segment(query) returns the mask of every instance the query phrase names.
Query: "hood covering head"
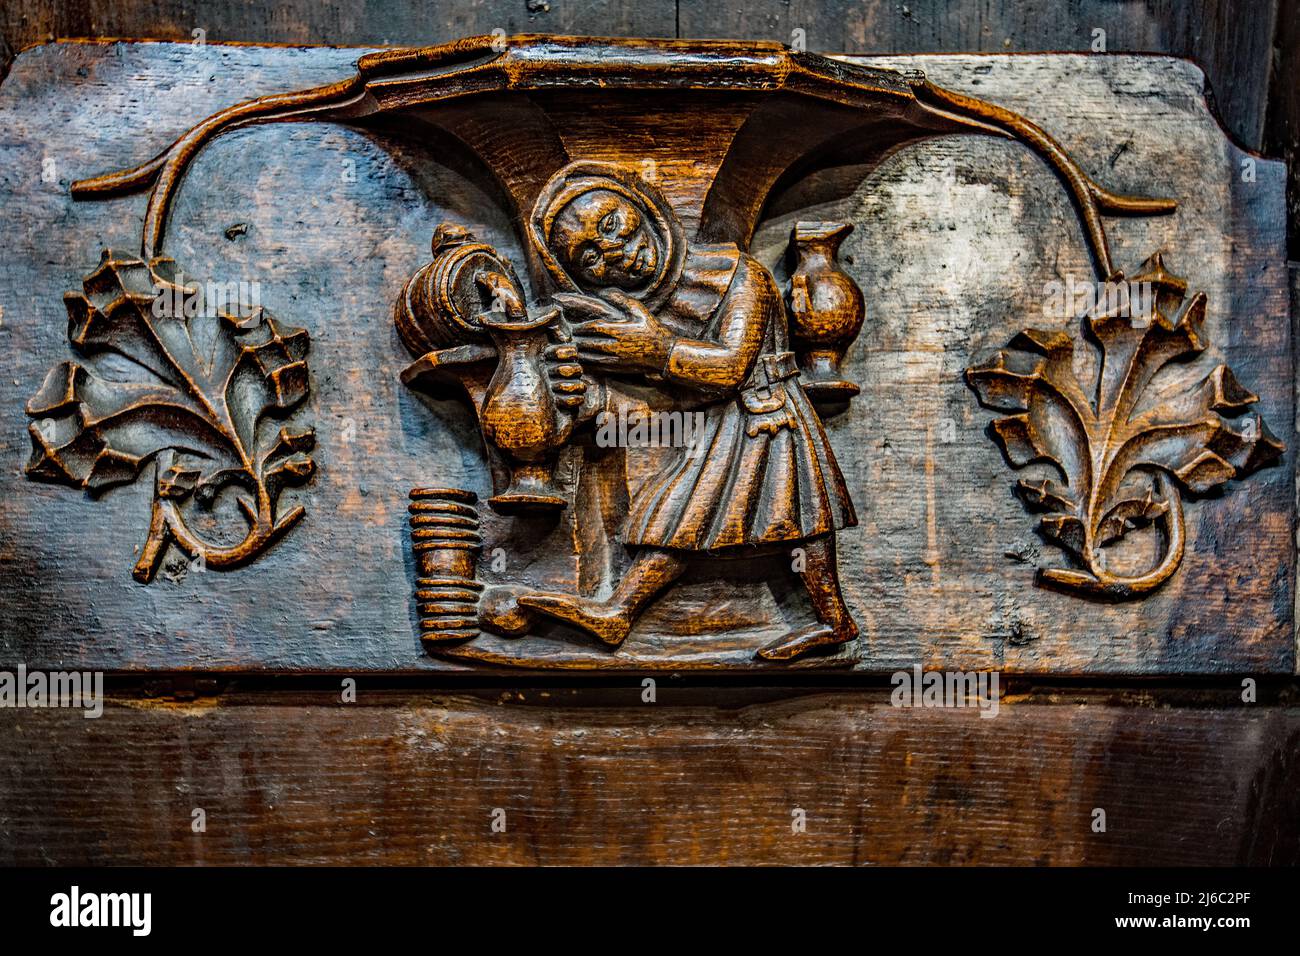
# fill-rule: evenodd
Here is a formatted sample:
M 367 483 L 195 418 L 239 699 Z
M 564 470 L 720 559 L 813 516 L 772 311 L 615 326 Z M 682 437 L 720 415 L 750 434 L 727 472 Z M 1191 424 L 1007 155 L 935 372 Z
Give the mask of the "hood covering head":
M 560 291 L 586 293 L 593 292 L 568 272 L 552 250 L 551 241 L 556 219 L 565 208 L 577 198 L 591 191 L 602 190 L 617 194 L 637 206 L 661 243 L 661 253 L 656 271 L 643 288 L 627 293 L 651 310 L 661 305 L 673 291 L 681 274 L 685 253 L 685 240 L 680 221 L 659 190 L 625 167 L 601 162 L 573 162 L 564 167 L 550 179 L 539 194 L 528 223 L 529 239 L 536 253 Z

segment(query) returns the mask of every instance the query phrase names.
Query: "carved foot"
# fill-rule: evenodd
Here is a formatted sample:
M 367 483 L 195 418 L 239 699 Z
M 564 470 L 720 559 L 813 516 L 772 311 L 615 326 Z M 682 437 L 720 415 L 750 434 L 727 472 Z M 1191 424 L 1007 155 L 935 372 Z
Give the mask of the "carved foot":
M 765 660 L 778 661 L 791 660 L 817 648 L 827 648 L 843 644 L 853 640 L 858 634 L 856 626 L 850 623 L 845 627 L 838 628 L 824 624 L 814 624 L 791 632 L 757 651 L 756 656 Z
M 478 605 L 479 623 L 482 628 L 507 637 L 520 637 L 527 633 L 534 621 L 534 613 L 519 605 L 520 590 L 507 587 L 495 587 L 485 592 Z
M 522 594 L 518 599 L 518 604 L 572 625 L 593 635 L 609 646 L 618 646 L 625 640 L 631 629 L 631 621 L 626 612 L 619 608 L 571 595 L 547 593 Z

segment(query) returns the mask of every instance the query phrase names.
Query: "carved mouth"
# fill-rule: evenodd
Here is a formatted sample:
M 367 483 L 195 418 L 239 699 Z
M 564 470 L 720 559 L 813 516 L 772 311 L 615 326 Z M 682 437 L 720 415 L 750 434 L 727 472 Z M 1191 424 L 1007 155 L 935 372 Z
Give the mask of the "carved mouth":
M 650 259 L 651 255 L 651 250 L 648 243 L 643 240 L 633 257 L 631 265 L 628 269 L 629 273 L 640 278 L 651 269 Z

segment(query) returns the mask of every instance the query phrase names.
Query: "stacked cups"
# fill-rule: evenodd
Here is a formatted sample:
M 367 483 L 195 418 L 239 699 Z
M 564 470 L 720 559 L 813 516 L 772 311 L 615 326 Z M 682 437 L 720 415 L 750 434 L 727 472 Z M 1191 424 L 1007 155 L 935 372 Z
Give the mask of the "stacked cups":
M 475 580 L 476 559 L 481 546 L 476 494 L 458 489 L 417 488 L 410 492 L 410 521 L 413 549 L 418 569 L 415 595 L 422 640 L 427 643 L 446 643 L 468 640 L 478 635 L 478 604 L 483 585 Z

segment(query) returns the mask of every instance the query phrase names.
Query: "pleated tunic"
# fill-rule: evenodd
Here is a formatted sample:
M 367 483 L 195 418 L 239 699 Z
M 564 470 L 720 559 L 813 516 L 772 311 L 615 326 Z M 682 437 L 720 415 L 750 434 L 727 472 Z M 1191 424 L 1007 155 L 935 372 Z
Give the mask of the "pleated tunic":
M 624 540 L 627 545 L 698 551 L 798 541 L 857 524 L 850 496 L 819 417 L 799 383 L 797 366 L 789 345 L 785 307 L 771 272 L 732 244 L 691 247 L 674 293 L 656 313 L 682 337 L 673 347 L 663 376 L 666 382 L 704 393 L 704 426 L 692 447 L 684 448 L 642 487 L 632 505 Z

